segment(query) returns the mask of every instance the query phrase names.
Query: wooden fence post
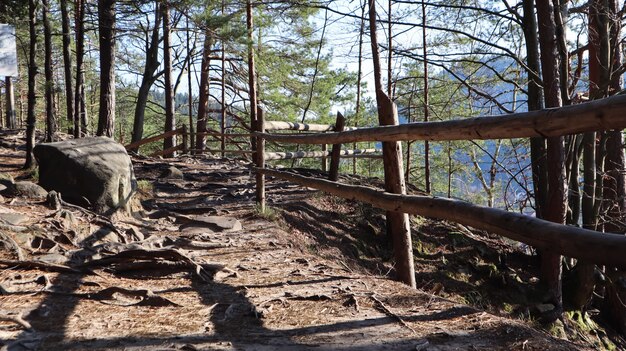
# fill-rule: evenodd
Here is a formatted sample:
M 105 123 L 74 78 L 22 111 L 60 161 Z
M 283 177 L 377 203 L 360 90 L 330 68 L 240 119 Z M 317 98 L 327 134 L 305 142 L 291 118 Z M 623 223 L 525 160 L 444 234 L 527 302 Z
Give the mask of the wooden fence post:
M 182 134 L 183 152 L 184 154 L 188 154 L 188 149 L 189 151 L 188 144 L 188 133 L 186 124 L 183 124 L 182 127 Z
M 256 172 L 256 191 L 257 203 L 261 212 L 265 212 L 266 205 L 265 192 L 265 175 L 261 172 Z M 255 159 L 256 167 L 260 169 L 265 169 L 265 158 L 264 154 L 265 150 L 265 139 L 260 135 L 256 135 L 256 148 Z M 257 112 L 256 125 L 256 131 L 260 133 L 265 133 L 264 121 L 265 123 L 263 110 L 259 108 Z
M 340 159 L 341 144 L 333 144 L 331 154 L 331 158 L 329 176 L 329 180 L 337 182 L 338 178 Z M 345 119 L 343 115 L 339 112 L 337 112 L 337 117 L 335 127 L 335 132 L 343 132 L 345 125 Z

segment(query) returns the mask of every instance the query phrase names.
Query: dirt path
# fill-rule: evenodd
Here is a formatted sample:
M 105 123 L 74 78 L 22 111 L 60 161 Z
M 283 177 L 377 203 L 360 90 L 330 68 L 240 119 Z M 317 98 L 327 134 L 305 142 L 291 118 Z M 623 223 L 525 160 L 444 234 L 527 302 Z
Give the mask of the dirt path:
M 136 174 L 145 188 L 152 184 L 154 199 L 145 199 L 146 217 L 142 220 L 122 218 L 110 223 L 87 212 L 68 207 L 56 212 L 46 207 L 42 201 L 8 197 L 0 206 L 0 212 L 24 215 L 11 231 L 6 225 L 0 232 L 17 244 L 28 265 L 18 266 L 16 249 L 0 241 L 0 328 L 0 348 L 9 350 L 432 350 L 586 350 L 583 346 L 556 339 L 516 321 L 500 317 L 418 290 L 412 290 L 383 276 L 374 276 L 352 268 L 340 256 L 322 258 L 306 244 L 314 240 L 283 221 L 259 217 L 254 210 L 253 179 L 246 162 L 234 161 L 181 159 L 170 163 L 183 171 L 184 180 L 166 180 L 157 178 L 169 165 L 157 160 L 136 160 Z M 270 182 L 269 194 L 272 206 L 305 201 L 316 193 L 282 183 Z M 17 174 L 18 152 L 0 148 L 0 170 Z M 322 232 L 326 231 L 324 222 L 307 224 Z

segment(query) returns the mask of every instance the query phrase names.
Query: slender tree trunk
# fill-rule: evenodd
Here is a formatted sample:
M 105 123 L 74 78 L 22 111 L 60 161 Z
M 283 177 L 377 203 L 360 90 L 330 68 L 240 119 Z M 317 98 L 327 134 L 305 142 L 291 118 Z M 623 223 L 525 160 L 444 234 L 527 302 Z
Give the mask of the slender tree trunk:
M 193 150 L 193 145 L 195 145 L 194 133 L 193 112 L 193 101 L 192 78 L 191 74 L 192 70 L 192 64 L 190 38 L 190 34 L 189 19 L 187 16 L 186 21 L 186 42 L 187 56 L 190 58 L 187 60 L 188 96 L 188 109 L 189 131 L 189 144 Z
M 97 136 L 107 136 L 111 138 L 114 136 L 115 110 L 115 18 L 116 14 L 115 7 L 115 0 L 102 0 L 98 2 L 98 12 L 100 60 L 100 101 Z
M 556 42 L 556 34 L 553 4 L 549 1 L 537 1 L 536 5 L 539 28 L 539 42 L 541 50 L 541 63 L 546 107 L 558 107 L 562 106 L 561 99 L 559 68 L 559 60 Z M 549 137 L 547 141 L 548 185 L 548 192 L 547 207 L 545 213 L 545 219 L 557 223 L 564 224 L 566 219 L 567 199 L 567 186 L 565 170 L 564 142 L 563 137 Z M 541 269 L 543 278 L 548 288 L 549 302 L 553 304 L 555 308 L 547 319 L 554 320 L 560 316 L 562 312 L 561 255 L 544 250 L 541 255 L 542 263 Z
M 391 235 L 396 264 L 395 268 L 400 280 L 410 286 L 415 287 L 415 276 L 412 250 L 411 233 L 408 214 L 388 211 L 386 214 L 388 231 Z M 395 105 L 385 93 L 382 86 L 381 69 L 376 30 L 376 17 L 375 0 L 369 0 L 369 13 L 370 33 L 374 70 L 374 77 L 379 120 L 379 125 L 398 125 L 397 111 Z M 392 193 L 405 194 L 406 190 L 402 169 L 403 164 L 402 159 L 401 144 L 397 142 L 383 142 L 383 156 L 385 175 L 385 190 Z
M 206 135 L 204 134 L 207 130 L 209 87 L 210 53 L 211 55 L 212 40 L 210 32 L 206 30 L 205 35 L 201 68 L 201 73 L 199 91 L 199 98 L 197 122 L 196 150 L 204 150 L 205 148 Z
M 159 30 L 161 22 L 161 15 L 160 0 L 155 1 L 155 22 L 151 33 L 149 45 L 146 52 L 146 60 L 142 77 L 137 96 L 137 101 L 135 107 L 133 128 L 131 141 L 136 142 L 142 139 L 145 119 L 145 111 L 149 97 L 151 88 L 157 78 L 156 72 L 160 65 L 158 57 L 159 43 Z M 138 148 L 131 151 L 138 152 Z
M 50 142 L 54 141 L 57 127 L 55 116 L 53 96 L 54 92 L 54 85 L 52 61 L 52 43 L 50 22 L 48 18 L 48 14 L 50 11 L 49 0 L 42 0 L 42 4 L 43 8 L 42 15 L 44 31 L 44 42 L 45 60 L 44 64 L 45 86 L 46 116 L 46 134 L 45 141 Z
M 523 0 L 523 7 L 524 11 L 523 20 L 523 25 L 527 55 L 527 67 L 535 73 L 528 72 L 529 79 L 528 86 L 528 107 L 529 111 L 540 110 L 544 107 L 541 83 L 535 77 L 540 71 L 540 67 L 538 41 L 537 33 L 538 29 L 535 14 L 533 0 Z M 545 139 L 536 137 L 530 139 L 531 149 L 531 158 L 535 204 L 536 216 L 544 219 L 543 210 L 546 206 L 547 186 L 547 160 L 545 143 Z
M 253 42 L 253 37 L 254 23 L 251 0 L 246 0 L 246 15 L 247 21 L 246 21 L 248 41 L 248 81 L 249 89 L 250 111 L 250 127 L 257 125 L 257 88 L 256 73 Z M 253 150 L 256 149 L 254 137 L 252 137 L 251 144 L 253 146 Z
M 392 83 L 393 75 L 392 69 L 393 45 L 392 20 L 392 0 L 388 0 L 388 50 L 387 71 L 388 75 L 387 80 L 387 94 L 393 102 L 393 87 Z
M 221 40 L 221 109 L 220 130 L 222 135 L 220 141 L 221 157 L 224 158 L 225 154 L 224 150 L 226 149 L 226 135 L 225 137 L 226 129 L 226 95 L 225 72 L 226 74 L 225 65 L 225 41 L 223 37 Z M 225 14 L 225 4 L 224 0 L 222 0 L 221 5 L 221 13 L 223 17 Z
M 163 25 L 163 45 L 164 67 L 165 101 L 165 124 L 164 131 L 166 132 L 174 130 L 176 125 L 175 117 L 174 96 L 174 92 L 172 86 L 172 70 L 170 40 L 170 11 L 168 3 L 163 3 L 162 7 Z M 163 146 L 164 150 L 174 147 L 176 136 L 172 136 L 164 139 Z M 174 153 L 168 153 L 163 156 L 168 157 L 174 156 Z
M 66 114 L 67 114 L 66 118 L 69 123 L 73 125 L 74 117 L 73 95 L 72 78 L 72 66 L 70 50 L 71 39 L 70 34 L 70 22 L 67 4 L 67 0 L 60 0 L 61 13 L 62 29 L 63 34 L 62 35 L 64 71 L 65 92 Z
M 603 191 L 603 196 L 605 200 L 603 211 L 606 215 L 607 220 L 604 227 L 607 232 L 622 234 L 626 233 L 626 224 L 624 220 L 626 216 L 626 167 L 624 138 L 621 130 L 606 131 L 606 144 L 605 179 Z M 614 73 L 615 67 L 622 66 L 622 44 L 620 11 L 616 0 L 610 0 L 604 2 L 609 31 L 607 34 L 610 38 L 608 75 L 609 79 L 607 92 L 612 95 L 622 89 L 623 82 L 622 75 Z M 626 336 L 626 288 L 624 284 L 626 280 L 626 271 L 611 267 L 606 267 L 606 274 L 607 278 L 605 311 L 609 316 L 617 330 Z
M 76 78 L 74 102 L 74 137 L 77 138 L 83 137 L 87 135 L 87 121 L 85 95 L 84 80 L 84 24 L 85 0 L 76 0 L 75 5 L 75 20 L 76 52 Z
M 35 138 L 36 116 L 35 112 L 36 96 L 36 86 L 37 64 L 36 60 L 37 42 L 36 20 L 37 16 L 37 4 L 36 0 L 29 0 L 29 52 L 28 75 L 28 100 L 26 128 L 26 158 L 24 168 L 30 168 L 35 166 L 36 161 L 33 154 L 33 150 L 35 143 Z
M 11 77 L 6 77 L 5 80 L 6 116 L 6 129 L 13 129 L 17 128 L 16 117 L 14 88 L 13 83 Z
M 426 13 L 426 5 L 424 0 L 422 0 L 421 7 L 422 5 L 422 21 L 424 25 L 422 27 L 423 54 L 424 76 L 424 122 L 429 122 L 429 91 L 427 50 L 426 31 L 427 14 Z M 429 142 L 427 139 L 424 143 L 424 168 L 425 186 L 425 190 L 427 193 L 431 193 L 430 158 L 429 156 L 430 152 L 430 147 Z
M 357 127 L 359 126 L 359 122 L 361 115 L 361 91 L 362 69 L 363 40 L 363 37 L 365 29 L 365 9 L 367 4 L 367 0 L 363 0 L 363 2 L 361 5 L 361 21 L 359 33 L 359 51 L 358 58 L 357 81 L 356 106 L 354 126 Z M 353 161 L 353 174 L 357 174 L 357 159 L 356 157 L 352 159 Z M 353 149 L 357 149 L 356 141 L 353 145 Z

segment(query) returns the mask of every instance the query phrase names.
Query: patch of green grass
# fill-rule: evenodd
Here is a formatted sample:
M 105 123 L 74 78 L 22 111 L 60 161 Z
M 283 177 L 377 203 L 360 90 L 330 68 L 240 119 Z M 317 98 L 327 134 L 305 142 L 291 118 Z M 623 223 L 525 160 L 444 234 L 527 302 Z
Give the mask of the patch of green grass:
M 262 218 L 269 221 L 277 221 L 279 218 L 279 212 L 275 209 L 268 206 L 266 206 L 263 208 L 257 204 L 255 207 L 254 211 L 256 216 L 260 218 Z
M 34 182 L 38 182 L 39 180 L 39 167 L 33 167 L 33 168 L 29 170 L 28 177 L 30 179 Z
M 152 193 L 154 189 L 154 187 L 153 183 L 147 180 L 143 180 L 143 179 L 137 181 L 137 186 L 139 191 L 147 193 Z

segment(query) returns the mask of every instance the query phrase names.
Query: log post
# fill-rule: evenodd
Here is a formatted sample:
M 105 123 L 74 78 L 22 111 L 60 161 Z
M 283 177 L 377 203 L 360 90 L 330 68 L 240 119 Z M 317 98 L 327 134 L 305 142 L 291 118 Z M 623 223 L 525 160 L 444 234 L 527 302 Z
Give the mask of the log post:
M 323 172 L 327 172 L 327 157 L 325 156 L 323 157 L 322 158 L 321 169 Z M 322 147 L 322 151 L 324 154 L 326 153 L 328 149 L 327 144 L 322 144 L 321 147 Z
M 329 180 L 337 182 L 338 178 L 340 159 L 341 144 L 333 144 L 331 154 L 331 159 L 329 175 Z M 335 127 L 335 132 L 342 132 L 345 126 L 345 119 L 343 115 L 339 112 L 337 112 L 337 117 Z
M 261 212 L 265 212 L 266 203 L 265 198 L 265 177 L 264 173 L 257 171 L 256 176 L 256 190 L 257 204 Z M 256 148 L 255 159 L 256 167 L 262 170 L 265 168 L 265 158 L 264 154 L 265 150 L 265 141 L 262 135 L 256 135 Z M 257 112 L 256 121 L 256 130 L 260 133 L 264 133 L 264 114 L 263 110 L 259 108 Z
M 182 134 L 183 152 L 184 154 L 188 154 L 188 149 L 189 151 L 188 144 L 188 137 L 189 135 L 187 130 L 187 126 L 188 125 L 184 124 L 182 126 Z

